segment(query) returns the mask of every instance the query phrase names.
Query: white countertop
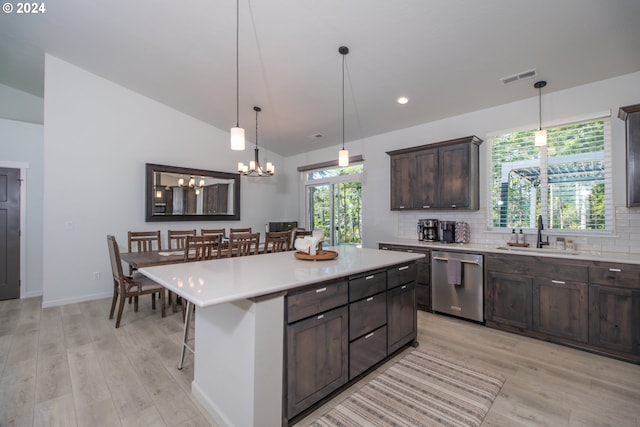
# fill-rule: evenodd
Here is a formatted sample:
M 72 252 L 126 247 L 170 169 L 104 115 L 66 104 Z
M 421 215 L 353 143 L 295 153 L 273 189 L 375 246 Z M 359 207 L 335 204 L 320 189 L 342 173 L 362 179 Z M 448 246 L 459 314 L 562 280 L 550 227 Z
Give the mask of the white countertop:
M 194 262 L 141 268 L 139 272 L 163 285 L 170 290 L 201 307 L 267 295 L 307 285 L 419 259 L 425 255 L 343 246 L 329 248 L 340 253 L 336 259 L 324 261 L 309 261 L 296 259 L 293 251 L 277 253 Z
M 498 249 L 498 245 L 468 244 L 429 242 L 422 242 L 412 239 L 392 238 L 394 239 L 383 240 L 378 243 L 385 244 L 409 246 L 428 249 L 458 251 L 480 253 L 491 253 L 521 255 L 538 256 L 568 259 L 577 259 L 591 261 L 598 261 L 622 263 L 636 264 L 640 264 L 640 253 L 593 252 L 581 251 L 574 253 L 567 251 L 561 251 L 546 247 L 542 249 L 530 248 L 520 248 Z

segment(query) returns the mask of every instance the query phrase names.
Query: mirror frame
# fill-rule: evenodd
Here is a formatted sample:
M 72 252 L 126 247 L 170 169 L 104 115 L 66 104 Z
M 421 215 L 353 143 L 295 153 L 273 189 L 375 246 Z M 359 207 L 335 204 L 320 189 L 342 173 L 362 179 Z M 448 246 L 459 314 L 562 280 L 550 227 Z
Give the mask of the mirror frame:
M 146 212 L 146 222 L 183 221 L 219 221 L 240 220 L 240 174 L 180 167 L 146 163 L 146 170 L 145 196 Z M 154 215 L 154 174 L 160 172 L 174 173 L 188 175 L 196 175 L 233 180 L 233 214 L 195 214 L 173 215 Z

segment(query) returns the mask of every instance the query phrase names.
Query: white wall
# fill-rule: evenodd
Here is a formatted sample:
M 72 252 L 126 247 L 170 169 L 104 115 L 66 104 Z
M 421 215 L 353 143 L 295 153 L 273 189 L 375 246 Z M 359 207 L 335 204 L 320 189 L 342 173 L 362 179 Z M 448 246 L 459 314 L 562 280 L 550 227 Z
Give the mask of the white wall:
M 276 165 L 277 175 L 271 178 L 241 178 L 241 220 L 225 222 L 181 222 L 145 223 L 144 200 L 145 162 L 235 173 L 238 161 L 247 161 L 254 156 L 250 149 L 236 154 L 228 148 L 229 134 L 150 99 L 76 67 L 48 54 L 45 61 L 44 193 L 43 306 L 51 306 L 107 296 L 112 293 L 112 283 L 106 241 L 106 234 L 115 234 L 120 246 L 126 248 L 127 230 L 162 230 L 166 244 L 166 230 L 216 227 L 249 226 L 261 231 L 269 220 L 292 219 L 285 207 L 289 179 L 282 158 L 272 153 L 268 156 Z M 93 272 L 100 272 L 100 280 L 93 280 Z
M 498 131 L 524 127 L 534 128 L 538 126 L 538 95 L 532 88 L 532 98 L 433 122 L 353 142 L 346 143 L 351 155 L 362 154 L 365 160 L 365 177 L 363 185 L 363 247 L 377 247 L 377 241 L 399 238 L 416 239 L 416 223 L 419 218 L 436 218 L 446 220 L 462 220 L 470 223 L 472 243 L 504 243 L 508 237 L 501 233 L 489 233 L 486 226 L 487 176 L 487 144 L 480 145 L 480 210 L 476 212 L 450 211 L 419 211 L 403 212 L 391 211 L 389 187 L 390 163 L 387 151 L 473 135 L 485 140 L 487 135 Z M 640 72 L 553 93 L 553 81 L 549 82 L 547 93 L 543 93 L 543 127 L 572 118 L 607 111 L 611 113 L 611 120 L 613 151 L 613 198 L 616 209 L 615 235 L 602 238 L 576 237 L 578 247 L 587 250 L 602 250 L 622 252 L 640 252 L 640 210 L 625 208 L 625 148 L 624 122 L 617 118 L 618 107 L 640 103 Z M 286 162 L 292 176 L 297 165 L 310 164 L 337 159 L 338 146 L 288 158 Z M 299 217 L 304 219 L 303 208 L 304 194 L 298 182 L 298 193 Z M 515 84 L 534 84 L 528 81 Z
M 12 120 L 41 124 L 43 123 L 43 99 L 34 95 L 27 93 L 5 85 L 0 84 L 0 117 Z
M 0 119 L 0 167 L 8 167 L 21 169 L 21 176 L 25 199 L 21 199 L 21 206 L 24 210 L 21 240 L 21 262 L 22 266 L 21 279 L 21 296 L 28 297 L 41 295 L 43 287 L 42 281 L 43 211 L 43 125 L 27 123 L 4 119 Z

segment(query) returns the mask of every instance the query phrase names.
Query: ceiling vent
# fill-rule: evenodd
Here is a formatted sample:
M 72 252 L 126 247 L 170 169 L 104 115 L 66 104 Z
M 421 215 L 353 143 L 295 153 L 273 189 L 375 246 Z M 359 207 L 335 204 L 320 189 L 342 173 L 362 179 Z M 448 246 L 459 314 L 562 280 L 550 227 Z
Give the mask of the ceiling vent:
M 537 74 L 536 70 L 535 69 L 531 69 L 531 70 L 524 71 L 517 74 L 512 75 L 504 77 L 500 79 L 503 84 L 508 84 L 522 80 L 531 78 L 536 76 Z
M 323 138 L 324 135 L 320 133 L 317 133 L 315 134 L 307 136 L 312 139 L 318 139 Z

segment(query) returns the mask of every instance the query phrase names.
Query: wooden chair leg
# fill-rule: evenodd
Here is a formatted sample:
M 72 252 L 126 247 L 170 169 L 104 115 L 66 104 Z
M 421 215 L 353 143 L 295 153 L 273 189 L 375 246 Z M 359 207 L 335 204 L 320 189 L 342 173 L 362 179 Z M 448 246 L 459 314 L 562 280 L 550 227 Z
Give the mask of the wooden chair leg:
M 109 319 L 113 319 L 113 317 L 117 300 L 118 293 L 117 290 L 114 289 L 114 293 L 111 306 L 110 311 Z
M 123 297 L 121 297 L 117 316 L 115 328 L 119 328 L 122 315 L 125 303 L 125 298 Z
M 137 312 L 138 312 L 138 296 L 135 296 L 134 299 L 134 311 Z
M 160 292 L 160 298 L 161 310 L 161 314 L 163 318 L 166 317 L 165 300 L 165 292 L 164 290 Z
M 156 308 L 156 303 L 155 298 L 156 296 L 154 292 L 152 295 L 151 293 L 152 301 L 152 309 L 155 310 Z

